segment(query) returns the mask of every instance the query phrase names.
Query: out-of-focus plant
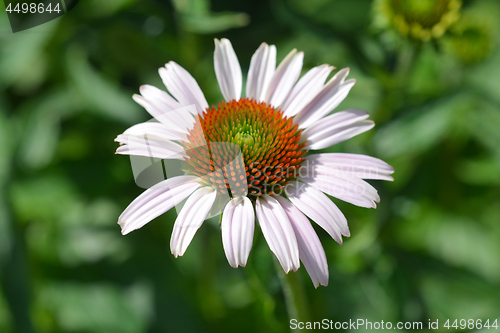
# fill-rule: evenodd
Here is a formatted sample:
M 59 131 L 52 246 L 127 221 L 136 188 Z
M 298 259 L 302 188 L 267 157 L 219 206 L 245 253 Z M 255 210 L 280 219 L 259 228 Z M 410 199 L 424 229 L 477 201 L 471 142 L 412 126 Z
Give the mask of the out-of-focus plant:
M 394 184 L 374 184 L 386 201 L 372 214 L 340 203 L 338 207 L 350 217 L 352 236 L 340 248 L 326 241 L 327 235 L 318 229 L 330 266 L 330 287 L 315 291 L 303 271 L 294 276 L 304 285 L 311 320 L 347 321 L 351 318 L 398 321 L 471 317 L 495 320 L 499 313 L 500 165 L 500 68 L 499 31 L 500 3 L 496 0 L 450 0 L 377 0 L 281 0 L 265 2 L 195 1 L 81 1 L 70 13 L 39 27 L 12 35 L 6 15 L 0 15 L 0 332 L 226 332 L 288 332 L 286 308 L 272 258 L 262 238 L 257 238 L 246 271 L 230 269 L 226 264 L 216 221 L 199 232 L 184 257 L 175 261 L 169 256 L 168 240 L 175 214 L 169 214 L 125 239 L 117 234 L 116 216 L 141 191 L 135 186 L 128 162 L 112 156 L 114 135 L 136 122 L 148 120 L 130 97 L 143 82 L 161 86 L 156 70 L 172 59 L 195 75 L 209 102 L 221 100 L 213 70 L 213 38 L 231 38 L 243 65 L 248 63 L 253 52 L 263 39 L 283 52 L 294 47 L 307 52 L 305 69 L 324 63 L 349 68 L 358 82 L 339 109 L 365 108 L 376 121 L 374 131 L 337 146 L 335 150 L 377 155 L 396 167 Z
M 425 41 L 435 38 L 440 38 L 448 29 L 460 16 L 461 0 L 376 0 L 374 4 L 375 18 L 376 24 L 385 29 L 393 29 L 402 35 Z

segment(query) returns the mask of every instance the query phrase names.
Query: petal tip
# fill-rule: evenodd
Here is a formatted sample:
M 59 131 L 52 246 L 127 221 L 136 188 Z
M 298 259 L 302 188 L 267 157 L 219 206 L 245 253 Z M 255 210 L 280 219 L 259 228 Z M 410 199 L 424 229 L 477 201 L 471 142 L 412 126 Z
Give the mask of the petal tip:
M 160 70 L 163 68 L 165 68 L 168 72 L 169 68 L 170 68 L 176 65 L 177 65 L 174 61 L 170 61 L 165 64 L 165 67 L 160 68 Z
M 349 85 L 354 86 L 357 82 L 357 80 L 353 78 L 346 80 L 341 84 L 344 86 Z M 347 74 L 346 75 L 347 77 Z
M 173 254 L 174 258 L 182 257 L 184 253 L 180 253 L 180 252 L 176 250 L 178 249 L 171 249 L 171 253 Z
M 122 235 L 126 235 L 132 231 L 130 229 L 129 231 L 126 227 L 126 221 L 124 221 L 120 220 L 116 223 L 120 225 L 121 229 L 121 233 Z

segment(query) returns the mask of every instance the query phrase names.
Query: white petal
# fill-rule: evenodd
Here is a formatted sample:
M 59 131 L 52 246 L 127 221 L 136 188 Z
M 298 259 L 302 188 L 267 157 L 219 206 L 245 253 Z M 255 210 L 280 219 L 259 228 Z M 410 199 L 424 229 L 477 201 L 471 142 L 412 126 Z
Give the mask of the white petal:
M 349 139 L 374 127 L 374 121 L 364 120 L 369 117 L 368 112 L 351 109 L 349 110 L 337 112 L 320 120 L 302 132 L 301 139 L 307 142 L 305 149 L 317 150 L 326 148 Z
M 256 52 L 252 56 L 246 84 L 246 97 L 250 99 L 254 99 L 259 102 L 263 101 L 274 72 L 276 64 L 276 47 L 273 45 L 268 45 L 263 42 Z
M 284 112 L 284 116 L 289 117 L 295 116 L 300 111 L 320 92 L 324 85 L 326 79 L 333 69 L 333 67 L 326 65 L 322 65 L 310 69 L 297 83 L 289 95 L 281 106 L 281 108 Z
M 321 191 L 339 199 L 361 207 L 370 208 L 376 208 L 376 202 L 379 202 L 380 200 L 377 190 L 365 181 L 361 179 L 338 173 L 336 171 L 323 166 L 306 166 L 301 168 L 306 174 L 299 176 L 299 179 L 315 187 Z
M 275 107 L 279 107 L 288 95 L 289 95 L 292 88 L 296 83 L 302 69 L 304 53 L 302 52 L 297 53 L 297 49 L 294 49 L 286 56 L 277 68 L 274 74 L 267 91 L 265 101 Z
M 322 132 L 329 131 L 332 126 L 342 127 L 348 125 L 367 119 L 369 115 L 366 111 L 354 109 L 347 110 L 336 112 L 322 119 L 304 130 L 302 136 L 307 140 L 313 140 L 319 137 L 323 137 Z
M 158 140 L 187 140 L 187 135 L 184 133 L 178 132 L 169 128 L 162 123 L 150 121 L 148 122 L 140 123 L 133 126 L 127 129 L 123 134 L 128 135 L 143 137 L 146 135 L 151 138 Z
M 145 135 L 141 137 L 133 135 L 121 134 L 114 140 L 123 144 L 117 148 L 116 154 L 143 156 L 164 159 L 178 159 L 182 160 L 187 156 L 183 147 L 176 143 L 166 139 L 159 139 Z
M 298 246 L 294 231 L 285 212 L 279 203 L 273 198 L 267 195 L 263 195 L 256 200 L 255 210 L 264 236 L 271 250 L 276 256 L 286 274 L 291 270 L 295 271 L 300 267 Z
M 236 268 L 239 266 L 246 266 L 247 260 L 252 247 L 255 223 L 255 216 L 254 209 L 250 200 L 246 197 L 230 200 L 227 204 L 223 213 L 221 225 L 222 239 L 224 250 L 229 263 L 232 267 Z
M 190 108 L 185 108 L 190 105 L 183 105 L 178 102 L 166 92 L 153 86 L 149 85 L 142 85 L 140 88 L 140 92 L 142 96 L 163 111 L 160 116 L 162 116 L 168 113 L 170 118 L 169 119 L 177 120 L 176 117 L 180 121 L 184 121 L 188 126 L 192 123 L 194 118 L 193 115 L 197 115 L 196 107 L 195 103 L 191 104 L 194 107 Z M 172 111 L 175 115 L 169 115 Z
M 345 98 L 354 84 L 355 84 L 355 80 L 348 80 L 344 82 L 344 80 L 350 70 L 347 68 L 338 72 L 323 88 L 314 98 L 311 102 L 306 105 L 294 118 L 294 123 L 299 125 L 299 128 L 306 128 L 325 116 L 337 107 Z
M 307 216 L 321 227 L 336 241 L 340 244 L 342 244 L 342 235 L 349 237 L 350 234 L 346 218 L 334 203 L 324 194 L 313 187 L 306 184 L 295 181 L 291 181 L 286 187 L 286 193 L 292 203 Z
M 319 165 L 324 166 L 332 170 L 332 172 L 337 172 L 342 175 L 364 179 L 379 179 L 392 181 L 393 179 L 390 175 L 394 173 L 394 168 L 382 160 L 370 156 L 359 154 L 335 153 L 324 153 L 322 154 L 316 154 L 307 156 L 304 165 Z
M 197 190 L 188 198 L 175 222 L 171 238 L 170 246 L 172 254 L 176 257 L 183 255 L 198 229 L 202 225 L 214 202 L 216 197 L 216 193 L 212 187 L 205 186 Z
M 131 203 L 120 216 L 118 223 L 121 227 L 123 235 L 140 228 L 158 216 L 169 210 L 190 195 L 194 190 L 200 186 L 198 182 L 199 178 L 195 176 L 178 176 L 163 181 L 152 187 L 144 192 Z
M 224 38 L 220 40 L 215 39 L 214 66 L 216 75 L 222 94 L 226 101 L 235 100 L 239 100 L 241 96 L 242 84 L 242 71 L 236 55 L 230 42 L 228 39 Z
M 140 92 L 143 97 L 151 102 L 160 109 L 166 111 L 174 110 L 182 107 L 182 105 L 166 92 L 153 86 L 149 85 L 142 85 L 140 88 Z
M 329 274 L 327 261 L 325 252 L 318 237 L 311 224 L 305 215 L 290 202 L 284 198 L 278 195 L 272 196 L 280 203 L 288 217 L 293 228 L 297 239 L 299 250 L 299 256 L 312 280 L 315 287 L 317 288 L 320 284 L 326 286 L 328 285 L 328 278 Z
M 147 99 L 140 95 L 134 94 L 133 97 L 134 101 L 135 101 L 142 106 L 157 120 L 162 123 L 168 128 L 178 132 L 184 133 L 188 133 L 188 131 L 192 126 L 194 122 L 194 118 L 189 112 L 189 110 L 195 109 L 191 107 L 182 107 L 178 109 L 172 110 L 168 110 L 160 105 L 157 101 L 152 101 Z
M 208 104 L 196 80 L 183 68 L 174 62 L 172 60 L 163 67 L 158 70 L 163 82 L 169 91 L 182 106 L 195 105 L 197 113 L 201 114 L 208 108 Z

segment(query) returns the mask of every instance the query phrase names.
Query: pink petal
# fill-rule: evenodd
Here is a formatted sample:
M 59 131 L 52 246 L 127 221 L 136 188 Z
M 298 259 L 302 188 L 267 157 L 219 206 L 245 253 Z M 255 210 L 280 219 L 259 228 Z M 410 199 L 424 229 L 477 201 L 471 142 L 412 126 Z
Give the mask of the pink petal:
M 288 217 L 293 228 L 297 239 L 299 250 L 299 256 L 312 280 L 313 283 L 316 288 L 320 285 L 328 286 L 328 266 L 325 252 L 318 237 L 311 224 L 305 215 L 290 202 L 284 198 L 278 195 L 272 196 L 280 203 Z
M 188 198 L 175 222 L 170 243 L 171 252 L 176 257 L 183 255 L 198 229 L 202 225 L 214 202 L 216 197 L 216 193 L 212 187 L 207 186 L 198 189 Z
M 324 86 L 325 80 L 333 69 L 333 67 L 326 65 L 322 65 L 310 69 L 297 83 L 289 95 L 281 106 L 281 108 L 284 112 L 284 116 L 289 117 L 293 117 L 299 112 L 321 91 Z
M 241 96 L 242 84 L 242 71 L 236 55 L 233 49 L 232 45 L 228 39 L 224 38 L 220 40 L 215 39 L 214 65 L 216 76 L 222 93 L 226 101 L 235 100 L 239 100 Z
M 123 144 L 117 148 L 116 152 L 117 154 L 130 155 L 143 156 L 162 159 L 178 159 L 182 160 L 187 156 L 183 147 L 175 142 L 163 138 L 159 139 L 154 137 L 155 136 L 150 137 L 146 134 L 141 137 L 139 136 L 127 134 L 121 134 L 114 140 Z
M 149 122 L 140 123 L 133 126 L 127 129 L 123 134 L 126 135 L 130 135 L 140 137 L 144 137 L 145 135 L 156 140 L 187 140 L 187 135 L 183 133 L 173 130 L 169 128 L 162 123 L 157 122 L 153 121 L 147 121 Z
M 158 104 L 158 102 L 152 101 L 147 99 L 140 95 L 134 94 L 133 97 L 134 101 L 135 101 L 142 106 L 157 120 L 162 123 L 168 128 L 175 131 L 183 133 L 188 133 L 188 131 L 192 125 L 194 119 L 189 113 L 189 107 L 182 107 L 178 109 L 173 110 L 169 110 Z
M 380 198 L 377 192 L 378 191 L 365 181 L 361 179 L 339 174 L 339 173 L 327 168 L 320 166 L 306 166 L 305 168 L 306 175 L 300 176 L 298 179 L 315 187 L 319 190 L 339 199 L 361 207 L 370 208 L 376 208 L 376 203 L 380 201 Z
M 240 197 L 229 201 L 226 206 L 222 217 L 221 228 L 223 245 L 226 256 L 230 265 L 235 268 L 239 266 L 246 266 L 247 260 L 252 247 L 255 223 L 255 215 L 253 206 L 250 200 L 246 197 Z
M 267 195 L 263 195 L 256 200 L 255 210 L 264 236 L 271 250 L 276 256 L 286 274 L 291 270 L 295 271 L 300 267 L 298 246 L 294 231 L 285 212 L 279 203 L 273 198 Z
M 340 244 L 342 244 L 342 235 L 346 236 L 350 236 L 350 234 L 346 218 L 334 203 L 324 194 L 315 188 L 307 184 L 296 181 L 293 181 L 288 184 L 286 188 L 286 193 L 292 203 L 307 216 L 321 227 L 336 241 Z
M 364 132 L 374 127 L 374 123 L 365 119 L 369 117 L 368 113 L 364 111 L 351 109 L 349 110 L 337 112 L 324 118 L 307 128 L 302 134 L 301 139 L 307 142 L 305 149 L 310 149 L 314 150 L 323 149 L 344 141 Z
M 168 90 L 182 106 L 195 105 L 199 115 L 208 108 L 208 104 L 204 96 L 204 95 L 195 79 L 183 68 L 174 62 L 172 60 L 163 67 L 159 69 L 159 73 L 164 83 Z
M 127 234 L 132 231 L 140 228 L 152 220 L 178 204 L 193 192 L 197 188 L 200 186 L 198 182 L 199 178 L 195 176 L 177 176 L 161 182 L 144 192 L 131 203 L 120 216 L 118 223 L 121 227 L 123 235 Z
M 389 175 L 394 174 L 394 168 L 382 160 L 370 156 L 359 154 L 335 153 L 324 153 L 322 154 L 316 154 L 307 156 L 304 165 L 316 165 L 323 166 L 331 170 L 332 174 L 336 172 L 341 175 L 364 179 L 379 179 L 391 181 L 394 179 Z
M 345 98 L 354 84 L 355 84 L 355 80 L 349 80 L 344 82 L 345 77 L 348 75 L 349 69 L 347 68 L 338 72 L 323 88 L 314 98 L 311 102 L 304 107 L 294 118 L 294 123 L 299 125 L 299 128 L 306 128 L 308 127 L 328 114 L 338 106 Z
M 254 99 L 259 102 L 264 101 L 267 90 L 275 69 L 276 63 L 276 47 L 273 45 L 268 45 L 263 42 L 254 54 L 251 59 L 246 86 L 246 98 Z
M 277 68 L 269 85 L 266 96 L 265 101 L 275 107 L 279 107 L 289 94 L 296 82 L 300 74 L 302 67 L 304 54 L 301 52 L 297 53 L 297 49 L 294 49 L 286 56 Z

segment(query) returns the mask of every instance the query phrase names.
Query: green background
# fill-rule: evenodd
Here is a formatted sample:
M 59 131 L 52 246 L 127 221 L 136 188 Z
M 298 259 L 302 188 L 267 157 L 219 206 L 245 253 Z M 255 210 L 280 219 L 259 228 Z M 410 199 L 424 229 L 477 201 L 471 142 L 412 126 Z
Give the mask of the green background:
M 0 332 L 285 332 L 289 330 L 287 308 L 275 262 L 258 228 L 247 268 L 232 269 L 225 259 L 217 223 L 204 223 L 183 258 L 174 259 L 168 248 L 175 214 L 172 210 L 128 236 L 122 236 L 116 220 L 125 207 L 144 190 L 135 185 L 129 157 L 114 154 L 117 144 L 112 140 L 132 124 L 150 119 L 148 113 L 130 99 L 142 83 L 163 87 L 156 70 L 172 59 L 185 68 L 196 78 L 211 105 L 222 99 L 213 70 L 213 38 L 230 38 L 246 76 L 251 55 L 263 41 L 277 46 L 279 62 L 293 47 L 305 52 L 304 70 L 326 62 L 339 68 L 349 67 L 357 83 L 338 110 L 353 108 L 368 110 L 377 127 L 329 150 L 372 155 L 383 159 L 395 167 L 394 182 L 371 181 L 383 198 L 376 210 L 360 208 L 334 200 L 347 217 L 352 235 L 340 247 L 322 230 L 316 228 L 327 254 L 330 276 L 328 287 L 314 288 L 303 266 L 295 275 L 303 291 L 305 319 L 343 321 L 361 318 L 373 321 L 440 321 L 440 331 L 445 319 L 498 319 L 500 310 L 500 50 L 498 46 L 500 1 L 464 1 L 461 12 L 474 18 L 483 31 L 467 37 L 451 30 L 441 37 L 424 43 L 402 35 L 386 24 L 382 13 L 369 0 L 277 0 L 273 1 L 187 0 L 159 1 L 118 0 L 110 1 L 86 0 L 62 17 L 30 30 L 12 34 L 3 6 L 0 23 Z

